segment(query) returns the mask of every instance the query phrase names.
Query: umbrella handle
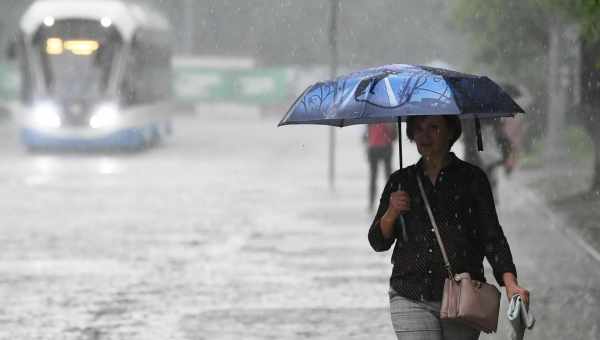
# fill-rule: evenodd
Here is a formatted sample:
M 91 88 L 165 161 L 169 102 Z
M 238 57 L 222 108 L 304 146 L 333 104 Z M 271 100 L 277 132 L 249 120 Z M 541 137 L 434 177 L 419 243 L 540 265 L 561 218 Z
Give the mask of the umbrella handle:
M 408 238 L 406 229 L 406 225 L 405 220 L 403 215 L 400 215 L 400 220 L 402 228 L 402 237 L 404 242 L 408 242 Z
M 400 215 L 399 217 L 402 229 L 402 239 L 404 242 L 408 242 L 408 238 L 406 228 L 406 223 L 403 215 Z M 401 189 L 401 185 L 399 182 L 398 185 L 397 191 L 400 191 Z
M 398 142 L 399 162 L 399 166 L 401 170 L 403 167 L 403 162 L 402 143 L 402 136 L 401 121 L 401 117 L 397 117 L 397 126 L 398 132 L 397 130 Z

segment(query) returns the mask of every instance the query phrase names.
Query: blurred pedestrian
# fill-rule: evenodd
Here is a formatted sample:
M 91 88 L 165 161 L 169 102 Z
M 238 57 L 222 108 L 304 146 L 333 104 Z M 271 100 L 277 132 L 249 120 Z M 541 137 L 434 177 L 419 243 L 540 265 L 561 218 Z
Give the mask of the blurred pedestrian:
M 484 137 L 485 146 L 483 151 L 477 151 L 475 143 L 475 135 L 471 128 L 465 131 L 464 145 L 465 143 L 465 160 L 470 163 L 479 167 L 485 172 L 491 185 L 497 204 L 498 202 L 497 190 L 498 182 L 498 178 L 497 169 L 503 168 L 506 175 L 510 175 L 517 166 L 521 140 L 520 135 L 522 128 L 521 121 L 516 118 L 495 118 L 482 121 L 482 132 L 485 136 Z
M 382 164 L 385 172 L 385 178 L 389 177 L 391 173 L 391 168 L 393 148 L 393 142 L 397 139 L 398 135 L 396 129 L 395 124 L 385 123 L 378 123 L 376 124 L 369 124 L 363 139 L 367 145 L 367 157 L 369 165 L 369 195 L 368 208 L 371 212 L 374 207 L 377 183 L 379 164 Z
M 398 339 L 478 339 L 480 331 L 458 321 L 440 319 L 440 312 L 444 281 L 448 276 L 432 223 L 429 218 L 418 185 L 420 179 L 432 210 L 452 268 L 455 273 L 469 273 L 472 279 L 485 282 L 483 263 L 484 256 L 491 265 L 496 280 L 500 286 L 505 286 L 508 299 L 518 293 L 527 304 L 530 292 L 519 286 L 510 248 L 499 223 L 490 185 L 486 174 L 478 167 L 459 159 L 450 149 L 462 133 L 460 119 L 455 116 L 422 116 L 408 118 L 406 135 L 415 143 L 421 159 L 415 164 L 395 172 L 390 176 L 382 194 L 378 209 L 368 233 L 369 242 L 375 251 L 386 251 L 395 243 L 392 259 L 393 266 L 389 291 L 391 320 Z M 408 237 L 408 241 L 403 241 L 399 215 L 404 216 Z
M 486 145 L 483 152 L 478 151 L 476 147 L 476 138 L 474 129 L 466 129 L 463 139 L 465 146 L 465 159 L 466 161 L 482 168 L 486 173 L 491 184 L 493 193 L 496 194 L 498 181 L 497 170 L 503 168 L 506 175 L 510 175 L 517 166 L 522 146 L 523 136 L 525 128 L 523 118 L 516 117 L 487 119 L 481 121 L 482 132 L 490 138 L 483 137 Z M 519 87 L 506 82 L 501 84 L 506 93 L 517 100 L 525 97 Z M 495 194 L 496 202 L 498 204 L 498 198 Z
M 525 133 L 525 126 L 522 117 L 515 117 L 511 118 L 503 119 L 502 126 L 502 132 L 508 142 L 510 146 L 510 151 L 508 156 L 503 163 L 503 164 L 508 175 L 511 173 L 517 165 L 522 150 L 524 131 Z

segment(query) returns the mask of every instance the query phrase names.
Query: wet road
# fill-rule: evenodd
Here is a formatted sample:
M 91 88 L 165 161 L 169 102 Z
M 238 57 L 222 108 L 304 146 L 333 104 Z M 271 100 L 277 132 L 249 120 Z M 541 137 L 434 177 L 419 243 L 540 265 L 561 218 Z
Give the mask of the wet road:
M 4 138 L 0 143 L 3 161 L 0 165 L 2 223 L 0 227 L 0 339 L 394 339 L 387 313 L 387 284 L 390 254 L 376 254 L 370 249 L 365 235 L 371 218 L 366 211 L 366 164 L 360 140 L 361 127 L 338 129 L 338 143 L 336 191 L 330 191 L 327 184 L 327 127 L 275 127 L 278 117 L 261 120 L 257 112 L 229 107 L 201 109 L 196 116 L 181 118 L 175 122 L 175 138 L 163 146 L 139 154 L 121 155 L 27 154 L 20 149 L 10 123 L 0 125 Z M 560 232 L 561 217 L 555 216 L 515 179 L 503 186 L 500 213 L 524 283 L 532 290 L 538 325 L 529 339 L 563 338 L 598 339 L 600 307 L 600 265 Z

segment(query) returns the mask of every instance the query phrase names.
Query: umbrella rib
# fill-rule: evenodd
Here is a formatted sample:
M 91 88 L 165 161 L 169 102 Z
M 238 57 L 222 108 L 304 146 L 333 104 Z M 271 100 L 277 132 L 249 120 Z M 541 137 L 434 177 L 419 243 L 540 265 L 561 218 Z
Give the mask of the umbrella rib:
M 388 78 L 384 78 L 384 82 L 385 84 L 386 90 L 389 100 L 391 106 L 393 106 L 398 105 L 398 101 L 392 88 L 390 82 Z
M 353 95 L 358 87 L 360 83 L 361 82 L 357 82 L 353 89 L 348 94 L 344 101 L 343 101 L 341 106 L 342 108 L 346 106 L 348 103 L 353 97 Z M 344 86 L 345 88 L 345 83 Z
M 430 89 L 418 89 L 418 90 L 426 92 L 429 92 L 440 95 L 440 98 L 446 98 L 450 99 L 450 97 L 446 95 L 445 94 L 446 91 L 442 92 L 435 91 Z
M 449 88 L 450 87 L 446 85 L 445 89 L 444 89 L 443 93 L 440 93 L 440 97 L 439 95 L 438 100 L 441 100 L 441 98 L 448 98 L 449 100 L 449 96 L 446 95 L 447 91 L 448 93 Z

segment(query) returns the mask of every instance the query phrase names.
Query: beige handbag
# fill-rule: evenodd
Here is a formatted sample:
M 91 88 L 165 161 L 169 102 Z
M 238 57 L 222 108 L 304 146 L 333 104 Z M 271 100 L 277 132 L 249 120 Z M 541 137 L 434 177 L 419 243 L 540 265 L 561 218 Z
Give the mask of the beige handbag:
M 417 179 L 421 195 L 426 207 L 427 212 L 432 223 L 439 246 L 441 250 L 445 265 L 449 275 L 445 281 L 440 315 L 441 319 L 456 319 L 474 328 L 487 333 L 496 332 L 498 321 L 500 301 L 500 292 L 495 286 L 472 279 L 469 273 L 462 273 L 454 275 L 434 217 L 419 175 L 417 175 Z

